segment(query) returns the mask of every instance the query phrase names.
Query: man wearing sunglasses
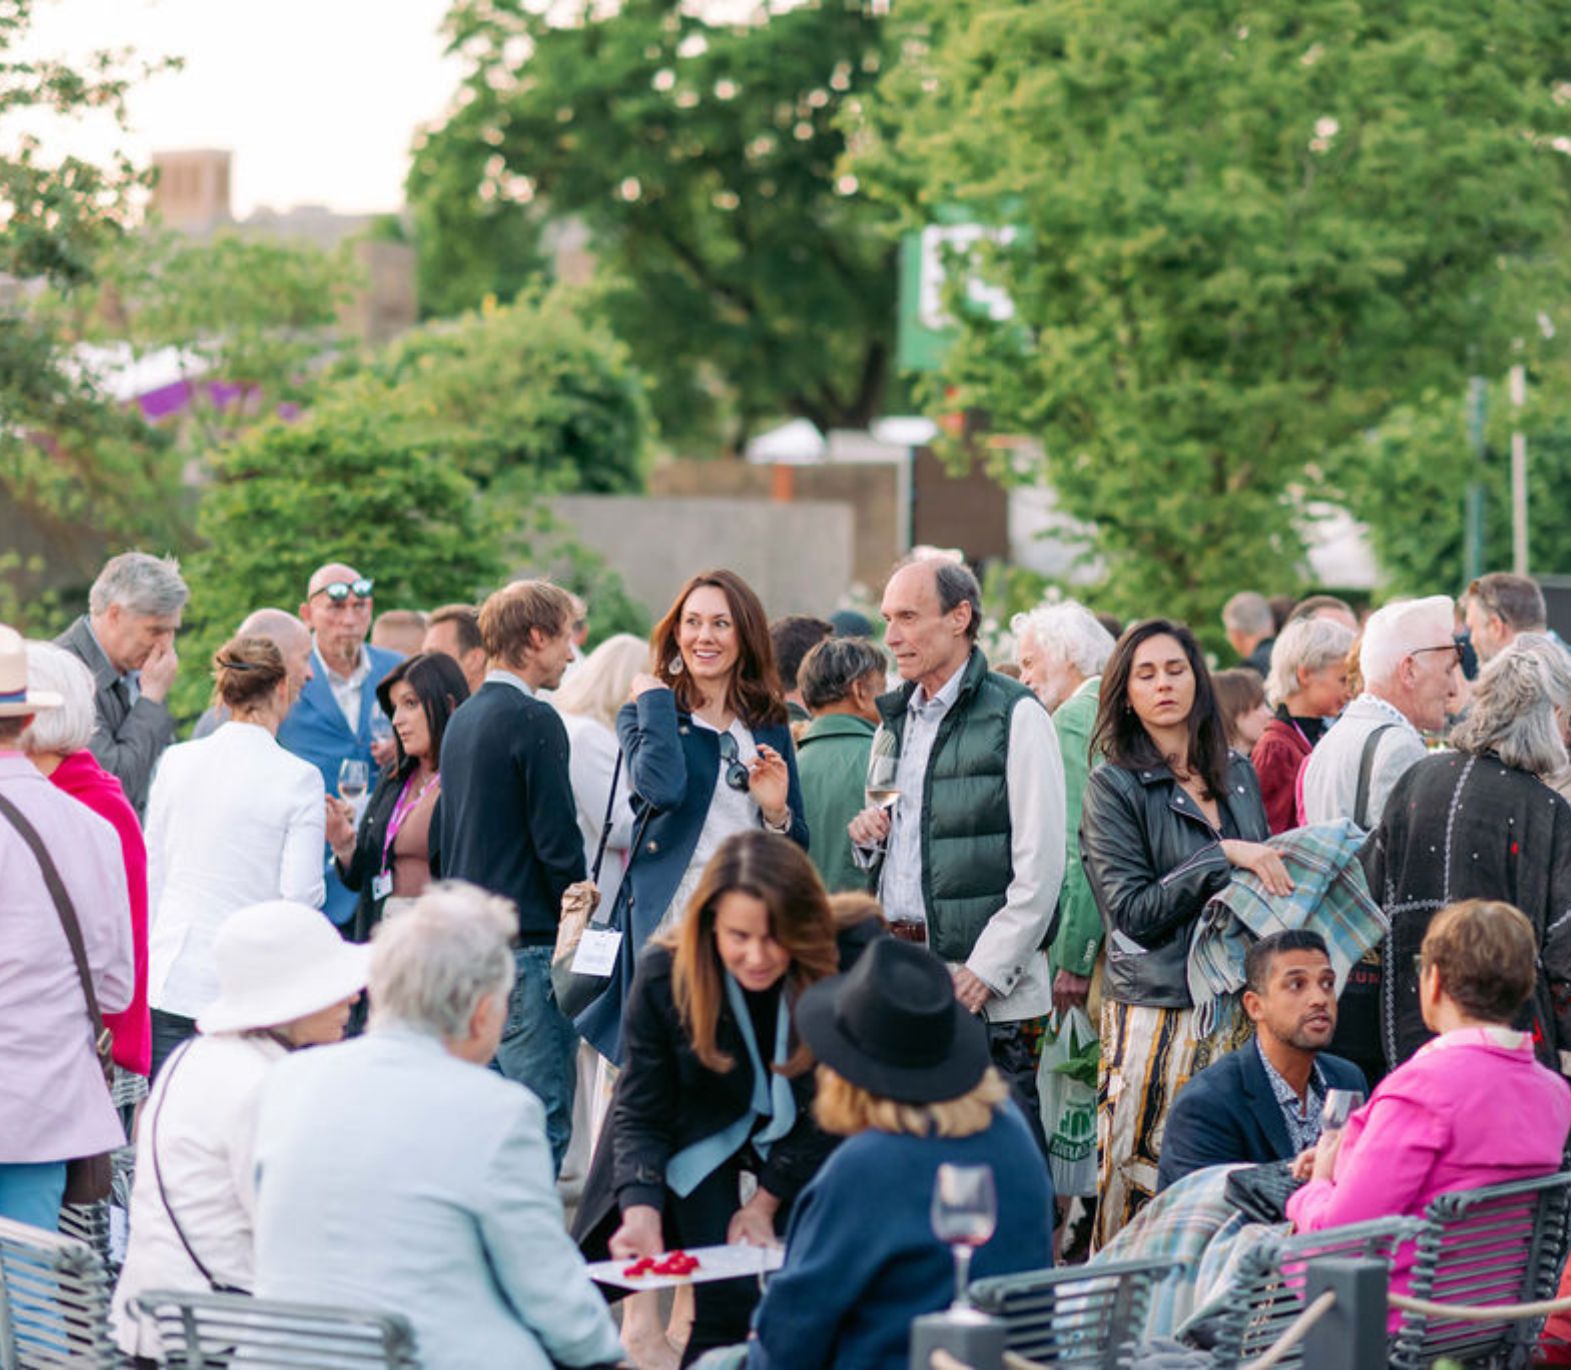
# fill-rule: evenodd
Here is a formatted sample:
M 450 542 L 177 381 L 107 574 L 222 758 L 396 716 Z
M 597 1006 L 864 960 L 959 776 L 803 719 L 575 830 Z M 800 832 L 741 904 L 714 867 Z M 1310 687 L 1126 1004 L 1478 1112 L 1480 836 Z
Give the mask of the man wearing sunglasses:
M 328 794 L 337 794 L 340 765 L 347 759 L 364 760 L 372 776 L 394 754 L 391 740 L 372 743 L 371 724 L 378 684 L 401 658 L 397 653 L 366 645 L 373 614 L 373 581 L 345 563 L 327 563 L 312 574 L 298 615 L 312 634 L 311 675 L 279 731 L 278 742 L 320 769 Z M 327 873 L 326 914 L 340 926 L 352 917 L 357 897 L 338 880 L 329 852 L 324 857 Z

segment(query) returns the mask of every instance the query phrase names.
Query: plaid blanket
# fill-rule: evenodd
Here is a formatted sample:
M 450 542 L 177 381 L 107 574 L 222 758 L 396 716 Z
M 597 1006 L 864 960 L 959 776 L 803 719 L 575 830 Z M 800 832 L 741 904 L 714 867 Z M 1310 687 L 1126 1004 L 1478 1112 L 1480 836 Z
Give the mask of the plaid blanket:
M 1245 987 L 1244 956 L 1252 941 L 1276 931 L 1308 928 L 1321 934 L 1326 941 L 1340 994 L 1351 968 L 1389 933 L 1389 920 L 1370 894 L 1357 854 L 1365 838 L 1363 832 L 1349 820 L 1295 829 L 1268 839 L 1270 845 L 1278 851 L 1296 887 L 1290 895 L 1277 898 L 1266 893 L 1257 875 L 1237 870 L 1227 888 L 1209 902 L 1198 919 L 1188 954 L 1187 980 L 1195 1011 L 1194 1032 L 1201 1038 L 1213 1031 L 1228 1001 Z
M 1195 1171 L 1159 1194 L 1084 1269 L 1091 1275 L 1100 1263 L 1140 1259 L 1176 1259 L 1188 1263 L 1153 1288 L 1145 1324 L 1138 1334 L 1140 1340 L 1174 1336 L 1199 1312 L 1213 1306 L 1231 1282 L 1238 1259 L 1261 1235 L 1289 1230 L 1287 1224 L 1271 1225 L 1252 1222 L 1225 1198 L 1226 1178 L 1239 1166 L 1219 1165 Z

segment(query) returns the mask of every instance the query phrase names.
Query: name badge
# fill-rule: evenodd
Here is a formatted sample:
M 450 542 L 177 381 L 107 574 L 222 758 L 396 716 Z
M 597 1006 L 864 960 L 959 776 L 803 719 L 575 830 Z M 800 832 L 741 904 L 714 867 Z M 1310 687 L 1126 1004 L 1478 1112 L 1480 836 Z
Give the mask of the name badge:
M 371 892 L 375 900 L 382 900 L 391 895 L 393 888 L 393 878 L 391 872 L 382 872 L 373 878 L 371 885 Z
M 583 933 L 571 967 L 572 973 L 598 977 L 607 977 L 613 972 L 623 937 L 623 932 L 612 929 L 596 929 L 587 927 Z

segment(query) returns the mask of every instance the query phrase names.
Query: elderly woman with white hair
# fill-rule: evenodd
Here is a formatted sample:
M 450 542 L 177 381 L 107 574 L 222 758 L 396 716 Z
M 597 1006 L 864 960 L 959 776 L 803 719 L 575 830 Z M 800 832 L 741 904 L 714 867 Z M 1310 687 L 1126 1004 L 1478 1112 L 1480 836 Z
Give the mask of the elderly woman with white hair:
M 1276 835 L 1297 826 L 1297 778 L 1316 744 L 1347 703 L 1345 660 L 1355 635 L 1343 624 L 1333 619 L 1308 617 L 1289 621 L 1272 648 L 1265 693 L 1273 714 L 1249 755 L 1259 778 L 1270 830 Z
M 257 1296 L 400 1313 L 412 1322 L 425 1370 L 463 1370 L 492 1365 L 528 1370 L 613 1363 L 623 1356 L 615 1327 L 565 1229 L 541 1104 L 534 1094 L 488 1069 L 507 1019 L 517 918 L 509 903 L 469 885 L 433 884 L 407 913 L 377 926 L 370 955 L 370 1031 L 343 1045 L 282 1061 L 264 1093 L 257 1132 Z
M 111 1306 L 112 1329 L 119 1346 L 140 1366 L 157 1364 L 163 1350 L 151 1320 L 139 1320 L 131 1300 L 150 1290 L 251 1292 L 253 1285 L 254 1150 L 257 1108 L 263 1085 L 276 1064 L 294 1050 L 339 1041 L 366 980 L 367 949 L 345 943 L 321 912 L 301 904 L 275 899 L 235 912 L 225 923 L 213 948 L 221 992 L 200 1016 L 200 1034 L 178 1049 L 159 1074 L 138 1128 L 136 1178 L 131 1199 L 129 1246 Z
M 1564 1009 L 1571 981 L 1571 805 L 1544 783 L 1566 765 L 1565 726 L 1571 707 L 1571 665 L 1564 651 L 1546 635 L 1524 633 L 1485 667 L 1475 684 L 1471 713 L 1450 735 L 1455 750 L 1425 758 L 1403 774 L 1361 855 L 1372 892 L 1392 919 L 1381 1002 L 1382 1044 L 1389 1069 L 1408 1059 L 1430 1036 L 1420 1015 L 1415 959 L 1433 914 L 1445 905 L 1472 898 L 1506 901 L 1522 910 L 1532 924 L 1539 944 L 1539 981 L 1516 1027 L 1531 1030 L 1540 1059 L 1558 1070 L 1560 1049 L 1571 1047 L 1571 1016 Z
M 78 658 L 55 644 L 33 641 L 26 645 L 29 685 L 61 697 L 61 707 L 36 714 L 20 740 L 21 749 L 37 769 L 58 788 L 109 822 L 119 839 L 127 878 L 134 963 L 134 985 L 131 1003 L 122 1011 L 102 1015 L 112 1038 L 112 1055 L 117 1071 L 114 1089 L 116 1104 L 127 1110 L 145 1094 L 145 1078 L 150 1071 L 151 1033 L 148 1004 L 148 898 L 147 853 L 142 830 L 120 780 L 103 768 L 88 747 L 95 728 L 94 682 L 90 671 Z

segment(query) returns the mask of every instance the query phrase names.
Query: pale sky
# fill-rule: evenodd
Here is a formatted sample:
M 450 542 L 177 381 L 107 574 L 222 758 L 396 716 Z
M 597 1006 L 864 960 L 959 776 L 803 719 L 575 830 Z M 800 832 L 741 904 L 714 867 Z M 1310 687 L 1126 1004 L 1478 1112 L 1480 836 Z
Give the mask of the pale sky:
M 38 0 L 30 39 L 18 56 L 77 57 L 94 48 L 131 46 L 140 57 L 182 56 L 185 69 L 141 83 L 129 96 L 130 135 L 116 135 L 109 119 L 25 125 L 43 139 L 45 156 L 74 153 L 97 160 L 118 146 L 143 163 L 154 150 L 221 148 L 232 150 L 232 207 L 239 218 L 259 206 L 283 209 L 307 202 L 346 212 L 387 211 L 401 207 L 411 139 L 417 125 L 439 120 L 458 87 L 461 71 L 458 60 L 445 58 L 439 28 L 448 0 L 99 0 Z M 23 121 L 9 118 L 0 128 L 0 145 L 10 145 Z

